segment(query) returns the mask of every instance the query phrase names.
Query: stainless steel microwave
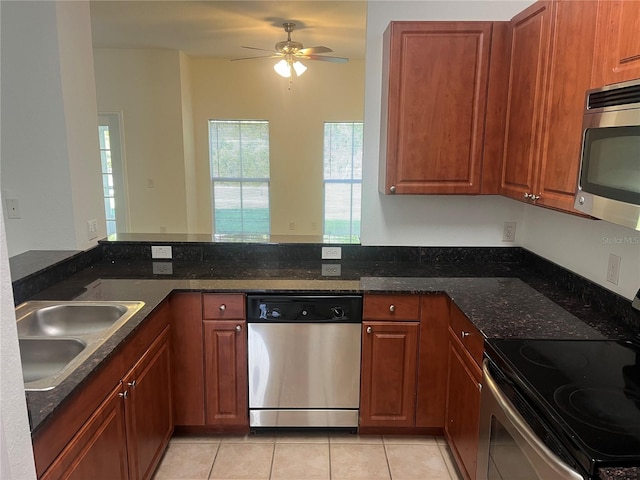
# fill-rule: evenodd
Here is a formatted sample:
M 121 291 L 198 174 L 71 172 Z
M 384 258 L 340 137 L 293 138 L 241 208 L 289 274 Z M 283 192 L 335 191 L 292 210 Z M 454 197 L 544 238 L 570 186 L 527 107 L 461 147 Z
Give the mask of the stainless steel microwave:
M 640 79 L 587 91 L 583 127 L 583 142 L 578 184 L 574 205 L 577 210 L 598 218 L 640 231 Z

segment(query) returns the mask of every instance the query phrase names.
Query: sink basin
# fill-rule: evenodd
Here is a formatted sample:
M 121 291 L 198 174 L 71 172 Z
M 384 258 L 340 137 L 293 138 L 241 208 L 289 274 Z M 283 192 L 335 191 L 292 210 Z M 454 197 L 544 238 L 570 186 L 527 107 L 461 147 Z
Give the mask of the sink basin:
M 23 338 L 19 340 L 24 382 L 26 383 L 33 382 L 46 378 L 54 376 L 60 372 L 82 352 L 86 347 L 85 343 L 76 339 L 33 339 Z
M 119 304 L 64 304 L 38 308 L 25 315 L 18 323 L 18 337 L 33 336 L 39 336 L 52 337 L 91 334 L 107 329 L 120 319 L 127 311 L 127 306 Z
M 30 301 L 22 304 L 16 308 L 17 328 L 21 354 L 25 390 L 49 390 L 56 387 L 90 356 L 143 306 L 145 302 L 121 301 Z

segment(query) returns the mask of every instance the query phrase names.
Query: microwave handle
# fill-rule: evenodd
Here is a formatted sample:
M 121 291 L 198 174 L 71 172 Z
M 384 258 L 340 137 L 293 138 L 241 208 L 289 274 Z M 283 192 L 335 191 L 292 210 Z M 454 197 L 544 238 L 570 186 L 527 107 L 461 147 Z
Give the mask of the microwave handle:
M 540 474 L 544 474 L 542 478 L 550 478 L 568 480 L 584 480 L 584 477 L 569 467 L 542 442 L 524 420 L 511 403 L 500 390 L 494 379 L 492 377 L 487 367 L 488 361 L 485 359 L 483 363 L 483 371 L 485 391 L 493 397 L 502 411 L 506 416 L 509 423 L 513 426 L 529 448 L 532 452 L 524 451 L 528 458 L 535 455 L 535 459 L 529 458 L 532 464 Z

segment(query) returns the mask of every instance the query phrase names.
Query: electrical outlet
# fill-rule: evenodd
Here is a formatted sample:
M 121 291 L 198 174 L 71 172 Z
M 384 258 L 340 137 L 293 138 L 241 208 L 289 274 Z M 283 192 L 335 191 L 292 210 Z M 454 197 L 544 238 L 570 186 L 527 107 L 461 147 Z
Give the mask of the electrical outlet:
M 341 258 L 341 247 L 322 247 L 322 260 L 340 260 Z
M 88 240 L 92 240 L 96 238 L 97 238 L 98 234 L 97 220 L 96 219 L 92 219 L 87 221 L 87 230 Z
M 337 263 L 324 263 L 323 262 L 321 271 L 322 276 L 340 276 L 341 274 L 341 265 Z
M 290 221 L 289 224 L 289 229 L 290 231 L 294 231 L 296 227 L 294 221 Z
M 169 275 L 173 274 L 172 262 L 161 261 L 163 262 L 152 262 L 152 268 L 153 274 L 158 275 Z
M 152 259 L 172 259 L 172 246 L 151 246 Z
M 19 207 L 19 203 L 17 199 L 13 199 L 7 198 L 5 202 L 7 210 L 7 219 L 21 219 Z
M 504 222 L 503 231 L 503 236 L 502 240 L 505 242 L 513 242 L 515 241 L 516 229 L 516 222 Z
M 610 254 L 608 264 L 606 278 L 607 281 L 616 285 L 618 285 L 620 270 L 621 261 L 621 257 L 617 256 L 613 254 Z

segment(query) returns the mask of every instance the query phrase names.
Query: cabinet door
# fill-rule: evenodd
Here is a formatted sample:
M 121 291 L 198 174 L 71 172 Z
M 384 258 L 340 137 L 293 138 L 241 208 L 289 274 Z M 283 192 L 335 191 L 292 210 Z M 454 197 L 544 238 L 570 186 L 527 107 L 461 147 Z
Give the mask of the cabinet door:
M 448 368 L 448 332 L 450 301 L 447 295 L 423 295 L 421 299 L 421 307 L 417 385 L 416 420 L 416 427 L 429 427 L 440 428 L 444 427 Z
M 387 156 L 381 157 L 380 190 L 384 193 L 409 194 L 469 194 L 480 193 L 485 114 L 492 26 L 491 22 L 392 22 L 385 34 L 384 70 L 382 132 L 381 152 Z
M 193 426 L 204 425 L 204 385 L 202 315 L 202 301 L 200 293 L 177 293 L 172 295 L 170 302 L 172 314 L 171 335 L 171 350 L 172 390 L 174 418 L 175 425 Z
M 248 412 L 247 353 L 247 329 L 245 320 L 228 321 L 204 321 L 205 375 L 205 419 L 207 425 L 244 426 L 249 426 Z
M 119 385 L 107 398 L 73 438 L 41 478 L 45 480 L 63 479 L 78 480 L 92 479 L 101 480 L 128 479 L 127 448 L 125 425 L 124 405 L 122 396 L 122 390 Z
M 640 78 L 640 26 L 640 2 L 631 0 L 599 0 L 598 10 L 597 54 L 593 61 L 594 74 L 593 87 L 598 87 L 609 84 Z
M 452 338 L 449 349 L 449 380 L 447 406 L 447 416 L 445 430 L 452 451 L 465 478 L 474 480 L 476 476 L 480 401 L 480 388 L 481 372 L 479 368 L 467 354 L 459 343 Z
M 131 480 L 150 479 L 173 432 L 170 372 L 169 327 L 167 327 L 130 371 L 123 379 L 123 387 L 128 394 L 125 400 L 125 407 L 127 431 L 127 443 L 129 455 L 129 472 Z
M 363 322 L 360 424 L 363 427 L 394 427 L 415 426 L 415 416 L 417 353 L 419 324 L 415 322 Z
M 541 197 L 536 202 L 540 205 L 577 213 L 573 208 L 574 199 L 577 183 L 582 145 L 582 120 L 584 109 L 585 91 L 590 88 L 592 63 L 596 23 L 597 3 L 593 1 L 562 1 L 553 3 L 552 39 L 548 80 L 546 92 L 547 99 L 543 133 L 543 143 L 540 161 L 539 186 L 534 192 Z
M 500 191 L 503 195 L 522 200 L 525 194 L 532 194 L 535 190 L 535 180 L 537 172 L 537 162 L 543 115 L 546 69 L 549 52 L 551 16 L 551 2 L 537 2 L 512 19 L 511 30 L 511 60 L 507 104 L 507 114 L 502 166 L 502 178 Z

